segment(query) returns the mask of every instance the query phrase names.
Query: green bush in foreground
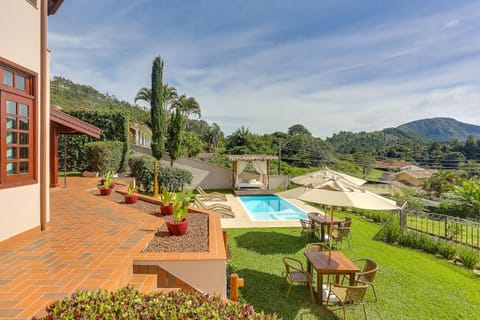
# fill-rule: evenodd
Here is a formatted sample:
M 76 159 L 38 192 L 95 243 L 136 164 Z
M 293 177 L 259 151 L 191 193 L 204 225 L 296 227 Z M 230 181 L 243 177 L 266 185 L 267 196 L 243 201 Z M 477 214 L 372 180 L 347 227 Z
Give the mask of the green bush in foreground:
M 478 263 L 480 262 L 480 258 L 477 251 L 473 249 L 464 247 L 463 247 L 459 249 L 458 254 L 460 260 L 465 267 L 471 270 L 475 268 Z
M 443 240 L 439 240 L 438 245 L 438 251 L 441 256 L 448 260 L 452 260 L 455 256 L 457 252 L 457 249 L 455 245 L 447 241 Z
M 55 302 L 46 308 L 47 314 L 39 318 L 33 317 L 32 320 L 62 319 L 138 319 L 166 319 L 170 320 L 181 319 L 243 319 L 262 320 L 276 319 L 275 315 L 256 314 L 251 305 L 226 301 L 219 297 L 206 295 L 197 292 L 191 293 L 180 291 L 161 293 L 142 294 L 132 287 L 126 287 L 111 293 L 105 290 L 76 292 L 70 296 Z

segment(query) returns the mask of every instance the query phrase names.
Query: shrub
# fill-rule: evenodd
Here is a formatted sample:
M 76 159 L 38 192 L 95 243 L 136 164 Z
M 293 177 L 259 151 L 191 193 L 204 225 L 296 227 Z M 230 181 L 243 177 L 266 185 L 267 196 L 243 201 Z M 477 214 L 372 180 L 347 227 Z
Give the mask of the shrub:
M 388 243 L 393 244 L 398 242 L 398 240 L 402 234 L 402 230 L 400 229 L 399 222 L 395 219 L 390 219 L 384 227 L 375 237 L 377 239 L 381 239 Z
M 168 166 L 158 166 L 158 183 L 160 188 L 165 187 L 170 191 L 182 191 L 185 184 L 190 184 L 193 179 L 192 173 L 186 170 Z M 144 190 L 148 192 L 153 188 L 153 169 L 156 159 L 150 156 L 143 155 L 141 156 L 133 156 L 129 159 L 128 163 L 131 170 L 131 175 L 142 185 Z
M 157 319 L 277 319 L 275 315 L 266 315 L 262 313 L 256 313 L 251 305 L 224 301 L 221 297 L 205 295 L 197 292 L 191 293 L 180 291 L 145 294 L 140 293 L 132 287 L 126 287 L 112 293 L 105 290 L 77 292 L 61 300 L 54 302 L 46 308 L 47 313 L 40 318 L 33 317 L 32 319 Z
M 128 152 L 130 147 L 129 136 L 129 113 L 123 110 L 113 110 L 95 109 L 91 110 L 77 109 L 67 113 L 79 119 L 95 126 L 102 130 L 100 140 L 105 141 L 118 141 L 122 143 L 122 155 L 121 162 L 117 171 L 121 172 L 125 170 Z M 59 146 L 66 146 L 64 147 L 59 147 L 59 167 L 67 166 L 67 170 L 76 170 L 81 171 L 85 170 L 87 166 L 85 154 L 84 144 L 88 142 L 97 141 L 95 138 L 84 135 L 61 135 L 59 141 Z
M 448 260 L 452 260 L 455 256 L 457 252 L 457 249 L 455 245 L 450 242 L 444 240 L 440 240 L 439 242 L 438 240 L 438 253 L 443 257 Z
M 160 166 L 158 170 L 158 182 L 159 186 L 165 186 L 170 191 L 178 191 L 183 190 L 184 184 L 190 184 L 193 179 L 192 173 L 186 170 L 173 167 L 165 166 Z
M 87 163 L 90 170 L 97 171 L 102 175 L 108 171 L 112 171 L 117 172 L 121 170 L 121 166 L 123 149 L 123 143 L 116 141 L 100 141 L 96 142 L 90 142 L 85 144 L 85 154 Z
M 398 239 L 398 244 L 405 247 L 408 247 L 416 249 L 421 249 L 420 243 L 421 242 L 417 241 L 417 236 L 415 232 L 409 232 L 407 231 L 402 233 Z
M 426 252 L 433 254 L 434 254 L 438 252 L 438 247 L 437 240 L 426 234 L 422 234 L 416 239 L 419 243 L 420 248 Z
M 129 158 L 128 163 L 130 170 L 130 175 L 134 177 L 136 180 L 142 187 L 144 191 L 149 192 L 153 187 L 153 178 L 154 164 L 157 160 L 151 156 L 145 155 L 141 155 L 139 156 L 133 156 Z
M 480 261 L 480 259 L 477 251 L 470 248 L 464 247 L 463 247 L 459 250 L 458 251 L 458 255 L 460 260 L 465 267 L 469 269 L 474 269 L 476 266 Z

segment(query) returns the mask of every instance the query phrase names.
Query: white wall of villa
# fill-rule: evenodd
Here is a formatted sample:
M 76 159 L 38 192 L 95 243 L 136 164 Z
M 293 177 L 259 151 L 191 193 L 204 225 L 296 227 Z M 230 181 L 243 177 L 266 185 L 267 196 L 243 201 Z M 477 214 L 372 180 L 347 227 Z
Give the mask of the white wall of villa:
M 129 125 L 130 133 L 130 143 L 136 146 L 142 146 L 140 147 L 150 148 L 151 144 L 152 134 L 151 129 L 147 126 L 143 124 L 131 121 Z
M 40 146 L 40 126 L 46 126 L 47 133 L 49 129 L 48 118 L 46 123 L 41 123 L 40 110 L 40 103 L 42 96 L 40 85 L 42 76 L 49 78 L 48 71 L 46 75 L 41 75 L 41 59 L 40 50 L 41 44 L 40 31 L 41 19 L 40 0 L 37 7 L 25 0 L 0 0 L 0 7 L 1 16 L 0 23 L 0 57 L 6 60 L 36 73 L 37 77 L 36 85 L 33 89 L 36 94 L 36 102 L 34 108 L 36 108 L 36 130 L 37 150 L 35 150 L 37 166 L 37 183 L 14 187 L 0 188 L 0 201 L 1 205 L 0 216 L 0 241 L 4 240 L 25 231 L 40 226 L 40 156 L 38 155 Z M 49 113 L 49 105 L 45 112 Z M 46 146 L 48 149 L 48 138 Z M 48 160 L 46 166 L 48 167 Z

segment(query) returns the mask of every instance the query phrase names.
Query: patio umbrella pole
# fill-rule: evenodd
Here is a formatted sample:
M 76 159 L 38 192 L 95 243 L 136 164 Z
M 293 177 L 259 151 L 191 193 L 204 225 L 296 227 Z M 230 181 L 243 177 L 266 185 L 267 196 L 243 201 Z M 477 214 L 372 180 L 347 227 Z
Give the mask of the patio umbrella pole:
M 329 226 L 329 261 L 331 260 L 332 242 L 332 236 L 333 222 L 333 218 L 334 214 L 335 206 L 331 206 L 331 210 Z

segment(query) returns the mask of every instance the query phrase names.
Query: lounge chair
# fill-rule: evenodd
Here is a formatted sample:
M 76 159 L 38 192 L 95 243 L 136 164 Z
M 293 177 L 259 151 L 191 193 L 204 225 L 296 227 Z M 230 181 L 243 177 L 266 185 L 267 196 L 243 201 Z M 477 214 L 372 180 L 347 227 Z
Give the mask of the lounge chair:
M 203 202 L 203 201 L 198 198 L 197 197 L 194 201 L 194 206 L 198 207 L 198 208 L 206 210 L 215 211 L 221 214 L 227 215 L 232 217 L 236 217 L 230 206 L 222 204 L 214 203 L 216 204 L 208 205 Z
M 197 190 L 201 198 L 203 198 L 204 201 L 227 201 L 226 195 L 218 192 L 212 192 L 207 194 L 199 185 L 196 190 Z

